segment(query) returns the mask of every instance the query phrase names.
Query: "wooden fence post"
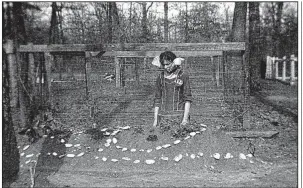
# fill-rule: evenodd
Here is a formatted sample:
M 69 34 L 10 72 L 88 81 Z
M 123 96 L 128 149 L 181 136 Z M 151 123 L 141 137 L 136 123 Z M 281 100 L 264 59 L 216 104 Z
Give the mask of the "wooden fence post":
M 45 52 L 44 54 L 45 58 L 46 76 L 46 80 L 45 82 L 47 83 L 48 91 L 48 99 L 50 107 L 54 106 L 53 105 L 53 98 L 51 89 L 52 79 L 51 68 L 53 64 L 53 57 L 49 52 Z
M 87 51 L 85 51 L 85 72 L 86 90 L 87 104 L 90 109 L 90 118 L 94 118 L 95 117 L 95 113 L 94 98 L 92 90 L 92 79 L 91 75 L 92 71 L 92 64 L 90 59 L 87 59 L 92 57 L 92 53 Z M 93 128 L 96 128 L 95 125 L 94 123 Z
M 220 63 L 219 58 L 217 62 L 216 73 L 216 78 L 217 86 L 220 86 Z
M 275 65 L 275 79 L 278 79 L 279 75 L 278 71 L 279 71 L 278 67 L 279 61 L 276 61 L 276 57 L 273 57 L 273 61 Z
M 119 60 L 120 59 L 116 56 L 114 57 L 115 61 L 115 66 L 116 80 L 116 87 L 120 88 L 121 86 L 121 68 Z
M 211 64 L 211 70 L 212 78 L 212 82 L 215 82 L 216 80 L 216 65 L 214 63 L 213 56 L 210 56 Z
M 56 62 L 58 66 L 59 70 L 59 79 L 60 81 L 63 80 L 62 73 L 62 69 L 64 61 L 63 60 L 62 56 L 60 57 L 61 56 L 56 56 Z
M 284 56 L 283 59 L 283 63 L 282 76 L 282 81 L 286 81 L 286 56 Z
M 35 69 L 34 54 L 32 53 L 28 53 L 29 67 L 29 75 L 31 92 L 34 97 L 36 94 L 36 88 L 35 86 L 36 82 Z M 28 46 L 32 46 L 30 47 L 33 48 L 33 43 L 29 43 Z
M 139 65 L 136 59 L 135 62 L 135 74 L 136 84 L 139 85 L 140 83 L 139 69 Z
M 242 69 L 243 73 L 244 91 L 244 97 L 243 120 L 242 124 L 244 129 L 249 129 L 251 128 L 250 119 L 251 118 L 250 114 L 250 92 L 249 75 L 249 66 L 247 61 L 246 60 L 246 55 L 245 50 L 242 55 L 242 64 L 243 68 Z
M 143 69 L 144 77 L 146 75 L 147 63 L 147 57 L 145 56 L 143 60 L 144 67 Z
M 222 87 L 224 85 L 223 81 L 224 71 L 223 57 L 219 58 L 221 57 L 218 57 L 219 65 L 220 68 L 219 69 L 220 73 L 219 71 L 219 78 L 220 82 L 219 82 Z
M 91 87 L 90 89 L 91 81 L 90 79 L 91 75 L 91 61 L 88 60 L 88 58 L 92 56 L 91 55 L 89 52 L 85 52 L 85 73 L 86 89 L 86 96 L 88 100 L 90 96 L 90 92 L 92 91 L 90 91 Z
M 291 55 L 290 60 L 291 58 L 291 72 L 290 81 L 290 85 L 294 85 L 295 81 L 295 55 Z
M 266 77 L 264 78 L 268 79 L 272 79 L 273 72 L 272 65 L 272 58 L 269 56 L 267 56 L 266 61 Z
M 223 51 L 222 58 L 222 73 L 223 71 L 222 80 L 222 84 L 224 89 L 223 90 L 223 100 L 225 101 L 227 97 L 227 93 L 228 95 L 227 91 L 226 86 L 227 88 L 226 84 L 227 86 L 226 81 L 227 83 L 227 60 L 226 51 Z
M 16 107 L 18 102 L 18 82 L 17 77 L 18 79 L 17 68 L 17 64 L 15 51 L 14 44 L 13 40 L 7 40 L 7 41 L 3 46 L 7 55 L 8 65 L 9 76 L 10 94 L 10 103 L 11 107 Z

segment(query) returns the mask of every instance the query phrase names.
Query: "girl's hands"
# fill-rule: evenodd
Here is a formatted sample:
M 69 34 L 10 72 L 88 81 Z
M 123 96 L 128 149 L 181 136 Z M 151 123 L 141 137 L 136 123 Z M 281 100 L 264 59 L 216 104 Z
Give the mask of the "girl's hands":
M 181 126 L 184 126 L 188 124 L 189 123 L 188 120 L 184 120 L 181 122 Z

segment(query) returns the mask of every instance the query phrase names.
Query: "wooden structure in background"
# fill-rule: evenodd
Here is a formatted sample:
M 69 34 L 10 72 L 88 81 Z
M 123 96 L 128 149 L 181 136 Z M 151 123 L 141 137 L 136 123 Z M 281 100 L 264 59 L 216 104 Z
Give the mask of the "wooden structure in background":
M 146 58 L 152 58 L 167 50 L 174 52 L 179 57 L 210 57 L 213 69 L 213 80 L 216 84 L 218 86 L 225 83 L 234 82 L 239 86 L 249 87 L 247 75 L 247 64 L 244 57 L 245 47 L 245 42 L 232 42 L 230 43 L 137 43 L 115 44 L 107 44 L 103 45 L 99 44 L 67 44 L 45 45 L 21 45 L 18 51 L 24 53 L 44 53 L 47 71 L 47 81 L 50 92 L 51 80 L 50 69 L 53 63 L 55 55 L 81 56 L 85 58 L 85 74 L 86 94 L 88 99 L 90 96 L 90 91 L 91 83 L 90 79 L 91 67 L 91 63 L 88 59 L 93 57 L 97 57 L 107 56 L 114 57 L 115 67 L 116 87 L 118 88 L 122 86 L 122 74 L 123 72 L 121 60 L 128 57 L 141 57 L 145 60 L 141 63 L 146 63 Z M 235 61 L 235 54 L 237 58 L 236 66 L 231 65 L 232 71 L 240 71 L 238 75 L 238 80 L 233 82 L 235 75 L 222 78 L 222 72 L 228 72 L 230 61 Z M 249 107 L 249 90 L 244 88 L 244 105 L 243 114 L 250 114 L 246 113 Z M 135 63 L 135 76 L 136 82 L 139 82 L 138 67 Z M 249 118 L 243 118 L 243 127 L 249 127 Z M 219 57 L 223 57 L 223 62 L 215 62 L 213 57 Z M 227 90 L 231 90 L 234 88 L 227 88 Z M 238 81 L 243 82 L 241 83 L 236 82 Z M 227 85 L 223 87 L 229 87 Z
M 154 57 L 159 55 L 164 51 L 168 50 L 173 51 L 176 55 L 180 57 L 201 56 L 206 56 L 211 57 L 218 56 L 222 56 L 224 51 L 245 51 L 245 43 L 240 42 L 238 43 L 137 43 L 115 44 L 98 45 L 84 44 L 80 44 L 48 45 L 21 45 L 18 51 L 21 52 L 34 53 L 41 52 L 48 56 L 59 54 L 64 55 L 72 55 L 85 56 L 85 58 L 106 56 L 110 56 L 115 57 L 116 69 L 116 86 L 119 87 L 121 86 L 121 64 L 119 60 L 120 58 L 131 57 Z M 218 63 L 214 77 L 217 81 L 218 86 L 219 84 L 219 72 L 220 66 Z M 89 75 L 89 70 L 91 66 L 88 61 L 86 63 L 86 75 Z M 86 76 L 86 80 L 88 80 L 90 76 Z M 89 81 L 87 83 L 87 88 L 89 88 Z M 52 59 L 50 56 L 48 59 Z M 52 63 L 51 61 L 47 63 Z M 86 90 L 89 92 L 89 89 Z
M 298 66 L 298 61 L 297 57 L 294 56 L 296 55 L 291 55 L 290 58 L 286 58 L 286 56 L 282 57 L 284 58 L 273 57 L 267 56 L 266 69 L 266 78 L 269 79 L 274 79 L 281 80 L 281 81 L 289 83 L 290 85 L 294 85 L 298 79 L 298 77 L 296 74 L 296 66 Z M 279 69 L 279 68 L 282 62 L 282 74 L 281 72 Z M 287 71 L 287 69 L 290 69 L 290 71 Z

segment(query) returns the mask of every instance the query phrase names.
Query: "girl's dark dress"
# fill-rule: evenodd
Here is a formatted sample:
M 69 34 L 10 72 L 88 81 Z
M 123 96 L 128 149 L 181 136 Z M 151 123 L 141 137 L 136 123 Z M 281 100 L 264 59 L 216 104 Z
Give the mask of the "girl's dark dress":
M 184 117 L 183 116 L 185 103 L 187 101 L 192 101 L 192 97 L 188 74 L 181 69 L 178 69 L 177 71 L 176 69 L 177 77 L 170 79 L 164 77 L 164 73 L 161 73 L 157 78 L 156 83 L 155 102 L 155 106 L 159 106 L 159 121 L 160 121 L 164 118 L 162 117 L 171 118 L 177 118 L 180 122 L 180 118 Z

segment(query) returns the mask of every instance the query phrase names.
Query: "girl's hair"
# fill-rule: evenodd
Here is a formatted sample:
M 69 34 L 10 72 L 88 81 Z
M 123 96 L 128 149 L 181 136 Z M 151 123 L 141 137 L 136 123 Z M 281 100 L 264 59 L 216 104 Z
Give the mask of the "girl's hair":
M 160 62 L 163 67 L 164 65 L 163 66 L 164 60 L 167 60 L 173 62 L 174 59 L 176 59 L 176 55 L 172 52 L 170 51 L 166 51 L 160 54 Z

